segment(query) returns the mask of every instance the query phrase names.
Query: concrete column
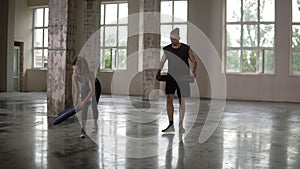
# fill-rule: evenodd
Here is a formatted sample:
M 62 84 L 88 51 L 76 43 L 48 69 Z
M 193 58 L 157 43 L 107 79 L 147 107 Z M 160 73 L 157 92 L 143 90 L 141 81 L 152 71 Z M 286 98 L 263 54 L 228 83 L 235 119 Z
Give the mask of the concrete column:
M 49 56 L 47 82 L 47 89 L 48 111 L 48 116 L 55 116 L 61 111 L 72 104 L 72 98 L 71 63 L 74 58 L 75 47 L 75 40 L 74 36 L 76 19 L 76 1 L 68 0 L 50 0 L 49 3 L 50 14 L 49 21 Z
M 79 3 L 84 6 L 81 6 L 82 9 L 78 9 L 79 13 L 76 14 L 81 17 L 81 21 L 76 23 L 78 28 L 80 27 L 77 32 L 78 33 L 77 37 L 81 35 L 81 41 L 79 45 L 75 45 L 78 47 L 77 50 L 77 54 L 80 54 L 80 56 L 86 58 L 87 61 L 89 65 L 90 70 L 96 75 L 97 71 L 99 68 L 100 52 L 99 47 L 100 49 L 100 30 L 99 32 L 100 26 L 100 4 L 101 4 L 100 0 L 88 0 L 83 3 L 79 1 Z
M 7 42 L 8 24 L 8 7 L 9 1 L 7 0 L 4 0 L 0 1 L 0 9 L 1 7 L 0 14 L 0 21 L 1 19 L 0 30 L 1 34 L 0 35 L 0 39 L 2 43 L 0 43 L 0 60 L 1 58 L 0 67 L 0 81 L 3 83 L 0 83 L 0 91 L 6 91 L 7 83 L 6 85 L 7 79 L 7 63 L 6 65 L 7 59 Z
M 1 22 L 0 27 L 0 38 L 1 42 L 0 47 L 0 82 L 1 80 L 0 86 L 0 90 L 1 92 L 12 91 L 13 89 L 13 60 L 14 38 L 14 13 L 15 1 L 13 0 L 4 0 L 0 1 L 0 18 Z
M 144 30 L 143 45 L 144 49 L 143 56 L 143 100 L 157 100 L 159 95 L 158 90 L 154 91 L 153 90 L 159 88 L 159 84 L 156 80 L 155 76 L 157 71 L 155 68 L 157 68 L 159 63 L 160 57 L 160 16 L 159 14 L 160 10 L 160 0 L 145 0 L 144 3 L 144 13 L 145 11 L 144 20 Z M 153 14 L 149 14 L 150 11 Z

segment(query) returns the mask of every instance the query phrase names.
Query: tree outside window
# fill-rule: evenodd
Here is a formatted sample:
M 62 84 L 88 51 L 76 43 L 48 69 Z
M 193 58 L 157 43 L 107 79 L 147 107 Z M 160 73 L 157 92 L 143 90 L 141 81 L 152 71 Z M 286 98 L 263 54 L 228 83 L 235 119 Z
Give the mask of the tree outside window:
M 119 2 L 112 2 L 110 3 L 102 3 L 101 8 L 100 15 L 101 13 L 100 22 L 100 43 L 101 47 L 100 52 L 100 58 L 101 62 L 100 67 L 101 69 L 110 70 L 127 70 L 127 47 L 128 25 L 128 4 Z
M 292 74 L 295 75 L 300 75 L 300 0 L 293 0 L 292 3 L 292 42 Z
M 226 58 L 225 60 L 227 73 L 251 73 L 270 74 L 274 74 L 275 70 L 274 48 L 275 24 L 275 0 L 226 0 Z

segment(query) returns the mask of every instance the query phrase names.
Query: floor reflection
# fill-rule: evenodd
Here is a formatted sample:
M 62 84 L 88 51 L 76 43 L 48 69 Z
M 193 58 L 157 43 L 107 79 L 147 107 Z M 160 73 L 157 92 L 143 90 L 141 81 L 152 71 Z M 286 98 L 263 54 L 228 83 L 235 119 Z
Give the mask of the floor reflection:
M 156 169 L 192 169 L 196 168 L 227 169 L 231 168 L 240 169 L 265 168 L 300 168 L 300 105 L 289 103 L 272 103 L 228 101 L 223 116 L 222 122 L 212 136 L 203 145 L 198 142 L 199 135 L 207 117 L 207 113 L 211 107 L 209 100 L 201 100 L 200 107 L 198 114 L 187 113 L 185 121 L 186 133 L 179 133 L 176 123 L 174 133 L 164 134 L 159 131 L 167 124 L 167 116 L 162 107 L 164 102 L 153 102 L 152 111 L 136 111 L 145 108 L 136 101 L 133 108 L 127 105 L 127 101 L 121 96 L 116 99 L 120 109 L 116 113 L 114 105 L 110 105 L 111 96 L 101 96 L 99 107 L 100 113 L 98 133 L 91 133 L 92 119 L 87 126 L 88 138 L 84 139 L 79 138 L 81 125 L 77 115 L 56 126 L 51 125 L 52 118 L 48 117 L 45 110 L 47 105 L 45 94 L 41 93 L 31 95 L 20 93 L 6 94 L 0 95 L 0 148 L 1 168 L 43 168 L 56 169 L 65 168 L 128 169 L 139 169 L 143 168 Z M 175 120 L 178 115 L 178 106 L 175 106 Z

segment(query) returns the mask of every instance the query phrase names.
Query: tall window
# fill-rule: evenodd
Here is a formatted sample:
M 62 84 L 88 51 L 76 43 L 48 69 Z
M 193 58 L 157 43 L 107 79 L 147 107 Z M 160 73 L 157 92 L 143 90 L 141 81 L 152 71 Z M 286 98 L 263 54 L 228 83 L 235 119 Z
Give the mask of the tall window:
M 163 47 L 169 44 L 170 44 L 170 32 L 175 28 L 179 28 L 180 30 L 180 41 L 184 43 L 187 43 L 187 36 L 188 8 L 188 4 L 187 0 L 162 0 L 161 3 L 161 47 Z M 166 61 L 166 63 L 163 69 L 164 71 L 165 69 L 166 72 L 168 63 Z
M 101 6 L 100 30 L 100 43 L 101 47 L 100 52 L 101 66 L 100 64 L 101 69 L 112 70 L 123 70 L 127 69 L 127 52 L 128 20 L 128 3 L 111 2 L 113 3 L 102 3 Z
M 300 0 L 292 0 L 292 39 L 292 74 L 295 75 L 300 75 Z
M 274 44 L 275 28 L 275 0 L 226 0 L 226 48 L 225 65 L 227 73 L 251 73 L 270 74 L 274 74 L 275 70 Z
M 47 67 L 48 59 L 48 28 L 49 12 L 49 8 L 36 8 L 38 9 L 34 9 L 34 13 L 33 38 L 33 67 L 36 68 L 45 68 Z

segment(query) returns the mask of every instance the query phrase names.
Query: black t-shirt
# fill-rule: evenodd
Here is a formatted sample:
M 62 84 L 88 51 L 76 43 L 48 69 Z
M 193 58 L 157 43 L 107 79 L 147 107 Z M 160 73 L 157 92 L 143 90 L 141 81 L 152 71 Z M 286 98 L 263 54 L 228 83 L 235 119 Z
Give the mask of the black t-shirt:
M 181 46 L 178 48 L 173 48 L 171 44 L 167 46 L 166 45 L 163 49 L 166 55 L 166 57 L 168 61 L 168 73 L 172 75 L 174 78 L 183 76 L 190 75 L 189 60 L 188 62 L 189 56 L 189 51 L 190 47 L 188 45 L 181 43 Z

